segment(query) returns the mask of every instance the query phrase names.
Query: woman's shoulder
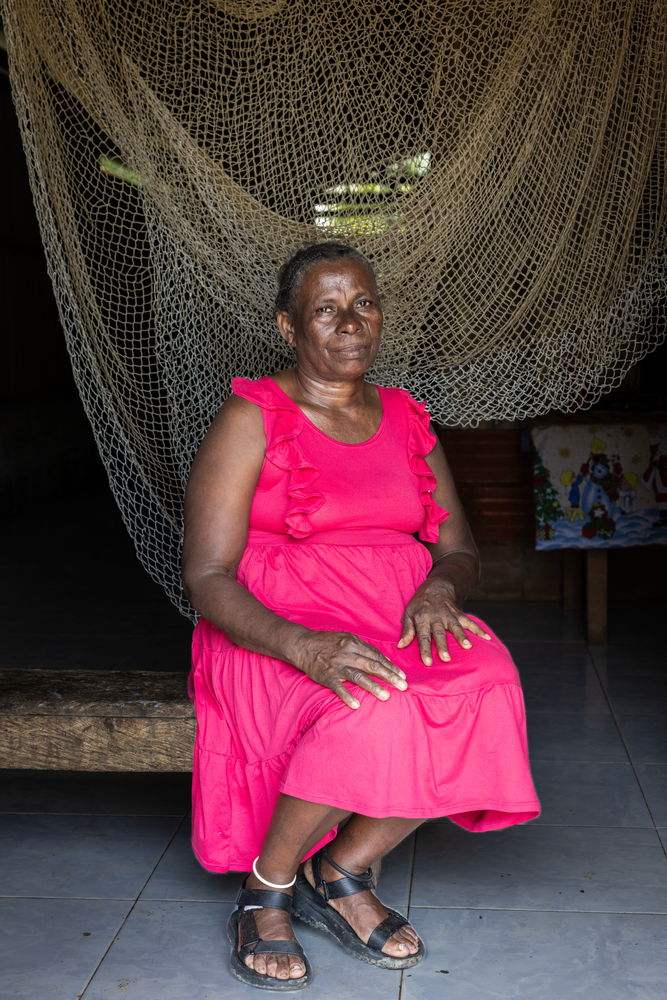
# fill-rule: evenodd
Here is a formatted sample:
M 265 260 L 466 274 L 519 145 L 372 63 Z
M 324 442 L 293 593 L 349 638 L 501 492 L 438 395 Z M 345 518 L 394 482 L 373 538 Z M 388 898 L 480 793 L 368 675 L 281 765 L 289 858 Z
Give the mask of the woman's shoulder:
M 232 379 L 230 387 L 233 397 L 241 398 L 255 403 L 260 402 L 270 393 L 270 386 L 266 384 L 270 381 L 266 376 L 258 379 L 251 379 L 239 376 Z
M 265 376 L 257 379 L 251 379 L 240 377 L 232 378 L 231 389 L 234 397 L 242 398 L 264 408 L 272 409 L 279 405 L 284 405 L 291 402 L 285 392 L 280 386 L 275 376 Z
M 415 414 L 419 417 L 425 417 L 430 419 L 426 404 L 416 399 L 407 389 L 400 387 L 391 387 L 377 386 L 383 399 L 390 401 L 396 406 L 404 410 L 410 414 Z
M 262 411 L 249 399 L 241 395 L 233 394 L 224 401 L 214 416 L 206 434 L 205 439 L 209 444 L 214 441 L 224 440 L 228 435 L 234 436 L 239 435 L 249 439 L 263 434 L 263 428 Z

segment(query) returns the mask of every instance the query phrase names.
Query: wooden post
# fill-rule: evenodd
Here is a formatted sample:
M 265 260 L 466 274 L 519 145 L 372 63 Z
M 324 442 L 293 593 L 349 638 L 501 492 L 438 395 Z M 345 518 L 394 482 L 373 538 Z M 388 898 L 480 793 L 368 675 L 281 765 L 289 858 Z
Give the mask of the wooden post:
M 586 556 L 587 628 L 587 641 L 591 644 L 607 644 L 607 593 L 608 553 L 606 549 L 586 549 Z
M 563 609 L 567 611 L 578 610 L 582 604 L 582 576 L 581 551 L 576 549 L 563 549 L 561 566 L 562 580 L 561 590 Z

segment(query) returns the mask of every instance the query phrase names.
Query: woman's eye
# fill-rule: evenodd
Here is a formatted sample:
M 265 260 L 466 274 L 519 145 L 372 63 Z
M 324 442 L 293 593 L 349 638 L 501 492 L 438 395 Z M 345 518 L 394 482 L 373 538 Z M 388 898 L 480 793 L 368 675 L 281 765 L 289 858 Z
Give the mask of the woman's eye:
M 372 305 L 372 300 L 368 299 L 362 299 L 357 301 L 357 305 L 362 307 L 366 307 L 370 305 Z
M 316 311 L 319 312 L 326 312 L 331 311 L 332 307 L 328 305 L 325 305 L 318 307 Z

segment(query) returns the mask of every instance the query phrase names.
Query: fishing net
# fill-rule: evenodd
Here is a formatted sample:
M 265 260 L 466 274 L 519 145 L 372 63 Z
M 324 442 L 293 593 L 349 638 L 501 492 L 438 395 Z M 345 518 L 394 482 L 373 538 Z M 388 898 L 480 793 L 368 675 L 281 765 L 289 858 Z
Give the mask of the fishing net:
M 290 362 L 272 320 L 277 267 L 298 245 L 336 237 L 357 245 L 377 266 L 387 315 L 383 352 L 372 374 L 379 382 L 404 386 L 428 403 L 438 422 L 461 425 L 588 407 L 663 337 L 665 25 L 665 0 L 424 0 L 257 0 L 245 3 L 231 0 L 4 0 L 12 82 L 43 239 L 77 383 L 118 503 L 143 564 L 185 614 L 178 569 L 182 495 L 191 459 L 234 374 L 258 377 Z

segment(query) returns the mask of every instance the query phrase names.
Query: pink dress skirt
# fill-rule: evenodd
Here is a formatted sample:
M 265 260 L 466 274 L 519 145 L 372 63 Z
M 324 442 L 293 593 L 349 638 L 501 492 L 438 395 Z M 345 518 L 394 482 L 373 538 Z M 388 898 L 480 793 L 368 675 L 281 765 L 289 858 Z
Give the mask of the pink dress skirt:
M 404 608 L 431 568 L 431 555 L 418 539 L 437 541 L 439 524 L 448 516 L 431 499 L 436 482 L 425 459 L 435 443 L 426 410 L 403 390 L 379 388 L 384 414 L 379 428 L 370 440 L 354 445 L 335 441 L 316 428 L 271 378 L 233 380 L 232 391 L 261 407 L 268 446 L 251 510 L 248 540 L 238 571 L 238 581 L 277 614 L 314 630 L 350 631 L 375 647 L 407 673 L 408 688 L 382 702 L 360 688 L 353 688 L 361 706 L 356 712 L 289 663 L 242 649 L 210 622 L 201 619 L 194 632 L 192 685 L 197 721 L 193 782 L 193 849 L 202 866 L 212 871 L 248 870 L 261 849 L 279 793 L 375 817 L 448 818 L 470 831 L 487 831 L 525 822 L 540 814 L 528 762 L 523 699 L 518 675 L 508 650 L 485 624 L 491 642 L 473 636 L 469 651 L 450 641 L 451 662 L 423 666 L 415 641 L 406 649 L 397 648 Z

